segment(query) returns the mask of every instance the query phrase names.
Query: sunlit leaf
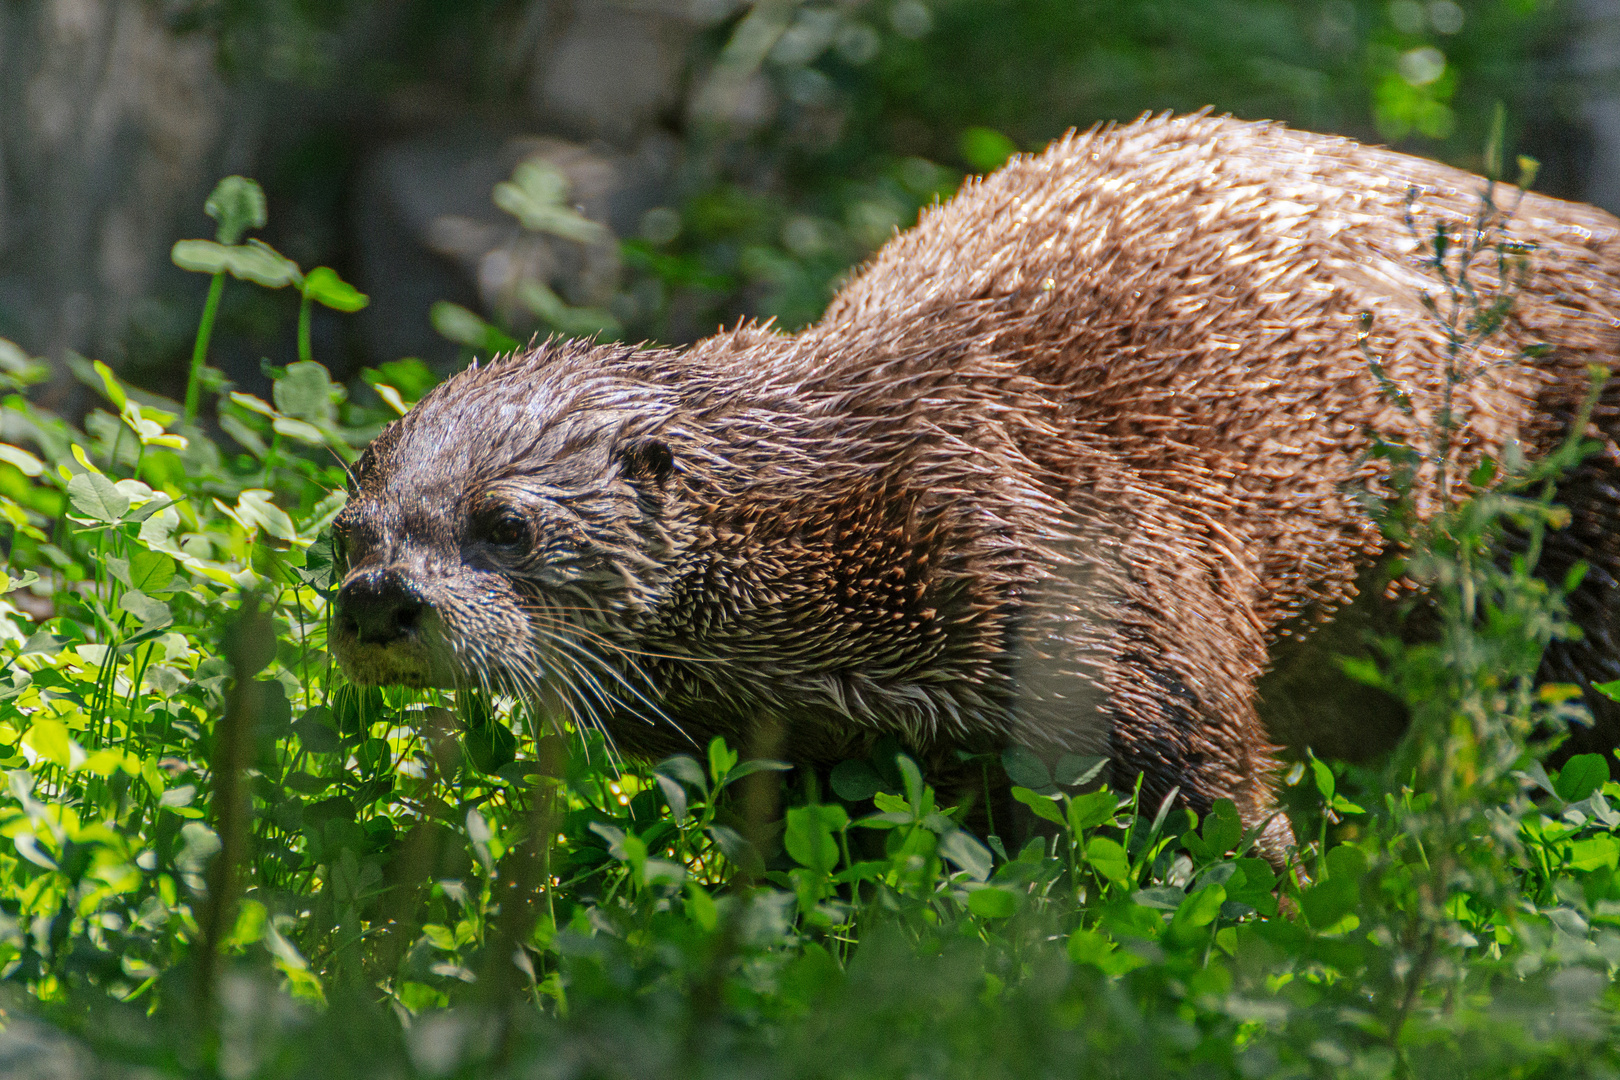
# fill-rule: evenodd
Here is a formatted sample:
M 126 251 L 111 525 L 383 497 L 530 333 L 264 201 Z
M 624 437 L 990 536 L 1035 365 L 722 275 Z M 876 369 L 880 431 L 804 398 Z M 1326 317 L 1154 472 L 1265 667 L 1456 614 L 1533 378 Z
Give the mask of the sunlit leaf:
M 1599 789 L 1609 777 L 1608 767 L 1604 757 L 1598 754 L 1582 754 L 1571 758 L 1558 773 L 1554 782 L 1556 794 L 1566 802 L 1577 802 L 1583 800 Z
M 130 508 L 130 498 L 117 489 L 113 482 L 99 472 L 76 474 L 66 487 L 72 507 L 80 514 L 94 521 L 106 523 L 115 523 L 121 520 Z
M 1094 837 L 1087 844 L 1085 851 L 1085 862 L 1106 880 L 1116 883 L 1124 883 L 1130 879 L 1129 859 L 1123 847 L 1117 842 L 1106 837 Z
M 306 273 L 302 287 L 304 294 L 325 306 L 339 311 L 352 313 L 363 309 L 369 302 L 369 298 L 339 277 L 335 271 L 325 266 L 318 266 Z
M 1029 789 L 1015 785 L 1010 792 L 1013 798 L 1027 806 L 1038 816 L 1059 825 L 1065 824 L 1064 816 L 1052 799 Z
M 974 914 L 983 918 L 1007 918 L 1016 913 L 1020 905 L 1020 895 L 1011 889 L 992 885 L 972 890 L 967 895 L 968 908 Z

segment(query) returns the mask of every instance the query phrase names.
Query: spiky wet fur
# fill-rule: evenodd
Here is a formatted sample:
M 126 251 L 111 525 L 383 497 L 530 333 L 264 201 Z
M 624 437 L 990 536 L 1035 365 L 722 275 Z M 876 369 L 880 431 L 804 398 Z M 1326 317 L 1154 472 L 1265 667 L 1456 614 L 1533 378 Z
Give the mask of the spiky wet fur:
M 1268 814 L 1273 757 L 1253 699 L 1269 641 L 1284 627 L 1342 604 L 1381 539 L 1355 495 L 1377 479 L 1365 456 L 1371 431 L 1419 437 L 1437 409 L 1444 341 L 1418 295 L 1434 291 L 1401 221 L 1412 185 L 1419 220 L 1462 226 L 1478 209 L 1483 180 L 1427 161 L 1270 125 L 1201 117 L 1150 120 L 1069 137 L 964 189 L 885 247 L 810 329 L 792 336 L 744 326 L 678 352 L 559 342 L 452 377 L 374 442 L 359 465 L 354 498 L 337 523 L 357 572 L 397 566 L 433 609 L 413 641 L 384 649 L 337 635 L 336 653 L 356 681 L 473 682 L 526 694 L 548 680 L 628 751 L 658 753 L 724 734 L 741 743 L 759 720 L 779 722 L 789 757 L 831 762 L 882 730 L 922 747 L 1023 745 L 1112 757 L 1117 781 L 1142 772 L 1149 800 L 1177 788 L 1196 809 L 1232 796 L 1250 824 Z M 1598 210 L 1527 195 L 1507 234 L 1535 245 L 1532 289 L 1491 347 L 1505 356 L 1535 341 L 1557 346 L 1533 368 L 1510 368 L 1463 389 L 1459 463 L 1518 439 L 1543 450 L 1558 436 L 1587 388 L 1586 364 L 1612 365 L 1620 351 L 1620 223 Z M 496 554 L 471 531 L 481 500 L 520 502 L 534 538 L 521 560 Z M 1374 315 L 1372 346 L 1416 398 L 1415 420 L 1381 398 L 1357 339 L 1361 312 Z M 1608 392 L 1594 421 L 1606 455 L 1592 467 L 1613 480 L 1620 394 Z M 1620 571 L 1620 539 L 1590 539 L 1601 573 Z M 644 445 L 668 447 L 668 475 L 644 467 Z M 1288 835 L 1275 826 L 1267 842 L 1275 856 Z M 1612 624 L 1612 590 L 1594 618 Z

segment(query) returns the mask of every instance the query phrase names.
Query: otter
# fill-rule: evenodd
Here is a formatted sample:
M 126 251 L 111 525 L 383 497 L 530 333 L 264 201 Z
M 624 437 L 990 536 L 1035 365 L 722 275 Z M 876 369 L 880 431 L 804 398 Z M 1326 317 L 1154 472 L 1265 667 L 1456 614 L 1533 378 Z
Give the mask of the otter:
M 1464 229 L 1479 210 L 1483 179 L 1452 168 L 1338 138 L 1200 114 L 1095 128 L 973 181 L 889 242 L 837 295 L 819 323 L 792 335 L 745 323 L 682 350 L 558 340 L 452 376 L 378 436 L 356 465 L 350 501 L 333 526 L 343 574 L 331 644 L 355 683 L 477 687 L 529 697 L 548 692 L 630 754 L 687 751 L 719 733 L 741 746 L 762 722 L 778 725 L 781 755 L 800 763 L 835 763 L 886 733 L 919 750 L 1023 745 L 1050 759 L 1065 753 L 1106 757 L 1116 785 L 1141 777 L 1145 800 L 1178 797 L 1197 812 L 1230 797 L 1275 862 L 1293 838 L 1273 811 L 1274 749 L 1256 711 L 1256 686 L 1273 640 L 1342 605 L 1384 543 L 1363 502 L 1381 475 L 1367 453 L 1374 432 L 1417 439 L 1441 406 L 1444 336 L 1420 298 L 1438 290 L 1402 217 Z M 1589 392 L 1588 366 L 1620 358 L 1620 221 L 1593 208 L 1524 193 L 1505 235 L 1534 249 L 1535 278 L 1488 349 L 1505 358 L 1537 342 L 1540 356 L 1457 388 L 1459 468 L 1516 440 L 1535 454 L 1555 444 Z M 1620 563 L 1620 394 L 1610 384 L 1590 422 L 1603 450 L 1583 467 L 1572 537 L 1594 568 L 1574 606 L 1589 627 L 1588 651 L 1569 662 L 1614 678 L 1611 628 Z M 1411 416 L 1387 399 L 1369 369 L 1369 348 L 1412 396 Z M 1416 496 L 1433 508 L 1432 476 Z

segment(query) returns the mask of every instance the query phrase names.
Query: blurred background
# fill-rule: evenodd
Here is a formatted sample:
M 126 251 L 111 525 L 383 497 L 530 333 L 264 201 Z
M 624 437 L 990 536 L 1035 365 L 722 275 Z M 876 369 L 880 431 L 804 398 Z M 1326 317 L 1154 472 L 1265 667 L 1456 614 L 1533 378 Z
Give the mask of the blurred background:
M 316 310 L 315 355 L 341 380 L 364 367 L 414 355 L 442 372 L 464 361 L 470 350 L 552 331 L 684 343 L 742 316 L 773 318 L 786 329 L 814 320 L 844 273 L 961 180 L 1076 127 L 1158 111 L 1215 110 L 1353 136 L 1477 169 L 1495 105 L 1506 106 L 1510 150 L 1540 160 L 1540 190 L 1620 209 L 1620 0 L 13 0 L 10 0 L 0 6 L 0 334 L 61 365 L 72 352 L 105 360 L 139 385 L 178 394 L 207 279 L 169 263 L 176 239 L 215 235 L 202 202 L 221 175 L 254 176 L 269 193 L 269 223 L 259 236 L 306 267 L 328 264 L 372 298 L 357 319 Z M 246 389 L 258 391 L 263 364 L 290 360 L 296 295 L 230 283 L 212 361 Z M 46 386 L 47 404 L 71 407 L 71 378 Z

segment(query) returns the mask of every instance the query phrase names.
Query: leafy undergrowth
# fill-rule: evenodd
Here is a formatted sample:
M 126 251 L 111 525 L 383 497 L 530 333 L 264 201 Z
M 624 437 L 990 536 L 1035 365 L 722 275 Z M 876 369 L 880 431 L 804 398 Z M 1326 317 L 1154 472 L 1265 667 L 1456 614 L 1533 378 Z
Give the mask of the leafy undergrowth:
M 9 989 L 0 1058 L 18 1073 L 36 1059 L 108 1076 L 1368 1076 L 1611 1076 L 1619 1072 L 1620 790 L 1595 754 L 1546 772 L 1535 740 L 1580 714 L 1572 689 L 1533 685 L 1543 647 L 1568 632 L 1561 588 L 1487 556 L 1504 520 L 1535 535 L 1558 520 L 1549 480 L 1581 447 L 1540 466 L 1505 461 L 1426 525 L 1388 510 L 1409 551 L 1408 572 L 1431 586 L 1438 640 L 1380 643 L 1381 663 L 1360 670 L 1409 704 L 1413 732 L 1385 771 L 1353 776 L 1310 757 L 1287 776 L 1300 849 L 1283 875 L 1256 857 L 1230 803 L 1205 817 L 1094 786 L 1100 762 L 1069 757 L 1049 767 L 1017 748 L 984 768 L 1007 771 L 1033 840 L 971 835 L 898 745 L 817 779 L 716 743 L 655 764 L 620 760 L 601 742 L 522 702 L 345 686 L 325 648 L 333 583 L 325 528 L 342 504 L 346 461 L 432 377 L 409 361 L 366 374 L 368 406 L 331 382 L 300 334 L 300 358 L 274 375 L 271 402 L 233 391 L 203 365 L 212 318 L 205 314 L 186 406 L 124 387 L 102 364 L 75 367 L 104 402 L 77 431 L 26 399 L 44 368 L 0 341 L 0 509 L 11 531 L 0 675 L 0 979 Z M 216 276 L 211 312 L 227 276 L 300 291 L 302 301 L 351 311 L 366 300 L 336 277 L 236 241 L 263 215 L 250 184 L 215 193 L 220 244 L 192 243 L 176 260 Z M 1458 381 L 1487 325 L 1453 318 Z M 1430 450 L 1386 446 L 1397 488 Z M 217 441 L 193 422 L 205 389 L 217 396 Z

